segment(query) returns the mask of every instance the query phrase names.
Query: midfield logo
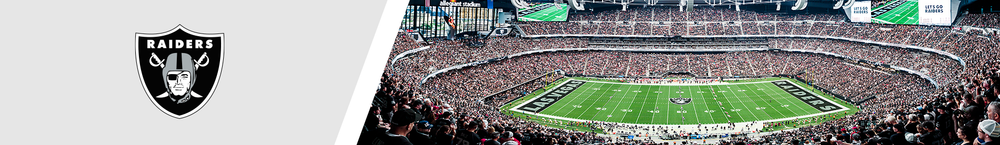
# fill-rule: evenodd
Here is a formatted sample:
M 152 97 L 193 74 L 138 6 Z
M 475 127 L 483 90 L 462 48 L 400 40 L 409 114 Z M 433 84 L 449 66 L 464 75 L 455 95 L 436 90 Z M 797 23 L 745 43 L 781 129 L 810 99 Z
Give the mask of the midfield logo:
M 179 25 L 174 28 L 165 32 L 155 33 L 135 33 L 136 64 L 139 76 L 147 96 L 159 110 L 172 117 L 180 119 L 190 116 L 199 110 L 209 101 L 218 83 L 222 70 L 224 51 L 224 33 L 198 33 Z
M 678 97 L 680 98 L 671 98 L 669 99 L 672 103 L 680 105 L 684 105 L 690 103 L 692 100 L 692 98 L 682 98 Z

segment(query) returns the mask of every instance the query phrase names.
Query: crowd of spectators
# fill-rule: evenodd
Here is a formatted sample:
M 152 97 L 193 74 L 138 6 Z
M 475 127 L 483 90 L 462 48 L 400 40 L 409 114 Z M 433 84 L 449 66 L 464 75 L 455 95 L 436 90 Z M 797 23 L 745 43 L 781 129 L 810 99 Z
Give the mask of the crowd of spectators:
M 882 91 L 893 92 L 901 92 L 908 91 L 898 89 L 911 89 L 921 93 L 933 90 L 922 88 L 916 90 L 903 85 L 910 85 L 927 87 L 931 86 L 917 77 L 904 77 L 898 81 L 888 80 L 893 76 L 909 76 L 907 75 L 893 75 L 849 65 L 833 57 L 812 54 L 772 51 L 738 52 L 697 54 L 681 53 L 642 53 L 603 51 L 588 51 L 584 52 L 555 52 L 529 55 L 448 72 L 422 85 L 417 94 L 427 94 L 446 101 L 437 103 L 449 104 L 458 108 L 457 112 L 473 112 L 485 114 L 487 122 L 502 122 L 519 119 L 500 114 L 497 108 L 520 92 L 536 89 L 546 85 L 538 83 L 529 83 L 519 86 L 515 85 L 554 70 L 561 70 L 567 73 L 591 75 L 620 75 L 641 76 L 648 72 L 684 71 L 703 76 L 713 76 L 709 73 L 715 73 L 720 76 L 794 74 L 807 70 L 813 71 L 816 76 L 810 78 L 819 82 L 826 80 L 854 80 L 847 83 L 818 83 L 818 85 L 835 89 L 838 93 L 857 94 Z M 481 102 L 485 96 L 512 87 L 517 90 L 509 94 L 501 94 L 492 101 Z M 586 142 L 616 141 L 617 140 L 599 139 L 597 140 L 578 140 Z M 869 87 L 881 85 L 877 83 L 890 83 L 888 87 Z M 848 87 L 840 88 L 840 86 L 865 86 L 863 87 Z M 505 126 L 517 126 L 519 125 L 501 124 Z M 841 73 L 846 71 L 855 73 Z M 629 142 L 637 140 L 623 140 Z
M 960 20 L 959 25 L 974 26 L 974 27 L 987 28 L 1000 28 L 1000 13 L 987 13 L 973 14 L 969 13 L 971 14 L 965 14 L 961 22 Z
M 429 73 L 447 67 L 541 49 L 601 47 L 654 49 L 717 49 L 752 48 L 749 41 L 735 46 L 699 46 L 705 43 L 677 46 L 631 41 L 596 41 L 578 38 L 529 39 L 513 37 L 487 38 L 485 47 L 470 47 L 459 41 L 435 40 L 431 43 L 417 43 L 398 35 L 391 56 L 422 46 L 432 47 L 400 60 L 386 70 L 376 98 L 388 98 L 374 104 L 365 127 L 367 134 L 362 136 L 362 144 L 394 144 L 402 136 L 410 141 L 429 138 L 436 144 L 452 144 L 459 142 L 537 144 L 597 144 L 620 143 L 627 144 L 652 143 L 652 140 L 605 137 L 593 133 L 553 128 L 500 113 L 498 108 L 508 102 L 547 85 L 553 78 L 532 79 L 555 70 L 573 74 L 619 76 L 647 76 L 677 72 L 689 72 L 694 76 L 742 76 L 795 74 L 852 102 L 859 102 L 860 112 L 840 119 L 802 128 L 772 133 L 761 137 L 729 138 L 723 144 L 749 143 L 754 144 L 804 143 L 861 144 L 887 143 L 906 144 L 949 144 L 973 141 L 977 138 L 992 141 L 1000 138 L 983 129 L 993 120 L 1000 120 L 1000 104 L 990 103 L 997 99 L 998 63 L 996 49 L 998 45 L 996 38 L 962 32 L 946 27 L 868 24 L 838 22 L 843 16 L 823 14 L 778 15 L 716 8 L 698 8 L 691 12 L 678 12 L 675 7 L 642 7 L 624 11 L 607 11 L 572 15 L 569 22 L 532 22 L 520 25 L 529 35 L 546 34 L 663 35 L 814 35 L 843 37 L 933 48 L 956 54 L 967 62 L 966 67 L 944 56 L 914 50 L 838 40 L 789 38 L 767 39 L 766 48 L 809 50 L 834 53 L 850 57 L 912 69 L 928 75 L 945 87 L 939 89 L 915 75 L 880 71 L 844 62 L 837 58 L 818 54 L 776 51 L 755 51 L 712 53 L 641 53 L 614 51 L 574 51 L 541 53 L 506 59 L 442 73 L 424 83 L 420 83 Z M 661 126 L 643 127 L 624 124 L 606 123 L 600 127 L 611 133 L 638 134 L 651 132 L 673 137 L 690 134 L 691 130 L 676 130 Z M 997 16 L 981 16 L 970 14 L 959 24 L 989 27 Z M 716 131 L 733 131 L 738 125 L 695 128 Z M 733 18 L 744 22 L 730 23 Z M 638 44 L 655 44 L 651 46 L 635 46 Z

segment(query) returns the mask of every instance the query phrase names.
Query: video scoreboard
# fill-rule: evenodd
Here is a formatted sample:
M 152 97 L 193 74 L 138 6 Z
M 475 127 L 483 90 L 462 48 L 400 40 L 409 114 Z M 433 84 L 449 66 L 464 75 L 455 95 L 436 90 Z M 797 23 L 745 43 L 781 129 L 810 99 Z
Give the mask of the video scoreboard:
M 883 3 L 879 3 L 875 4 L 870 1 L 856 1 L 845 10 L 852 22 L 870 23 L 893 24 L 918 25 L 927 25 L 950 26 L 954 20 L 956 15 L 951 0 L 890 0 Z

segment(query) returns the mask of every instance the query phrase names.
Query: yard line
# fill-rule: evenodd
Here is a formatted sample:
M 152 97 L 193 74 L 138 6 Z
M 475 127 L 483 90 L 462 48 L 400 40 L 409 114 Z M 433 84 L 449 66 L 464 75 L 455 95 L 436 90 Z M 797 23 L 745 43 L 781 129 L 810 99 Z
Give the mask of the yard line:
M 729 97 L 728 97 L 725 95 L 723 95 L 722 98 L 725 99 L 725 102 L 730 104 L 731 106 L 729 107 L 734 108 L 735 106 L 731 101 L 730 103 Z M 741 121 L 745 121 L 746 120 L 743 116 L 742 118 L 743 115 L 739 115 L 738 113 L 734 112 L 732 113 L 736 113 L 737 116 L 740 117 Z M 712 90 L 714 96 L 716 91 L 715 89 L 714 91 L 714 88 Z M 719 110 L 721 111 L 725 111 L 724 108 L 723 110 Z M 727 116 L 728 119 L 731 115 L 728 115 L 730 116 Z M 716 87 L 714 86 L 710 86 L 710 88 L 712 87 Z M 720 89 L 718 90 L 721 90 L 721 86 Z
M 620 95 L 620 99 L 616 104 L 615 102 L 616 106 L 614 109 L 606 108 L 606 110 L 610 110 L 612 112 L 607 115 L 612 115 L 613 118 L 614 112 L 624 99 L 625 98 L 624 93 L 621 97 Z M 603 115 L 599 112 L 604 112 L 604 110 L 602 110 L 595 114 L 595 119 L 597 115 Z M 606 118 L 608 119 L 601 119 L 607 122 L 611 122 L 608 120 L 611 118 Z M 611 102 L 610 100 L 606 103 L 610 103 Z M 620 86 L 617 88 L 619 89 L 622 87 Z M 619 93 L 615 93 L 616 96 Z M 632 85 L 628 86 L 631 87 L 631 86 Z M 623 92 L 625 91 L 620 91 Z
M 596 88 L 602 89 L 601 90 L 601 95 L 595 96 L 592 94 L 591 93 L 589 97 L 586 98 L 588 99 L 583 101 L 586 101 L 591 99 L 589 98 L 594 98 L 596 97 L 598 99 L 594 99 L 590 106 L 585 106 L 579 108 L 586 110 L 595 109 L 599 108 L 600 107 L 595 107 L 594 104 L 597 104 L 598 101 L 599 103 L 602 98 L 603 100 L 604 94 L 608 93 L 607 89 L 604 88 L 604 84 L 601 84 L 601 86 Z M 578 112 L 575 111 L 570 113 L 579 113 L 573 118 L 584 119 L 579 117 L 583 116 L 586 112 L 588 111 Z M 612 99 L 607 99 L 609 100 L 604 102 L 605 106 Z M 604 107 L 604 105 L 601 105 L 601 107 Z M 594 119 L 592 116 L 590 119 Z M 614 86 L 613 84 L 610 86 Z
M 642 110 L 638 110 L 644 112 L 645 108 L 645 105 L 649 96 L 645 95 L 641 95 L 644 97 L 642 105 L 640 108 Z M 638 120 L 643 116 L 641 112 L 637 112 L 637 113 L 641 114 L 634 119 L 636 119 L 635 123 L 639 125 Z M 649 88 L 653 88 L 652 87 L 651 85 L 646 91 L 649 91 Z M 641 88 L 640 86 L 640 91 L 641 91 L 642 86 Z M 638 92 L 641 93 L 643 93 L 642 92 Z M 652 122 L 649 123 L 652 124 Z M 655 102 L 654 105 L 655 107 Z
M 628 108 L 631 109 L 631 107 L 635 101 L 635 97 L 639 96 L 638 95 L 637 93 L 636 95 L 631 97 L 630 105 L 628 105 Z M 621 117 L 618 122 L 624 123 L 623 121 L 624 119 L 628 113 L 623 111 L 623 113 Z M 624 93 L 625 91 L 625 94 L 628 94 L 628 90 L 630 90 L 632 86 L 633 85 L 629 85 L 629 88 L 627 90 L 623 90 Z M 615 110 L 618 110 L 618 105 L 622 104 L 624 102 L 620 102 L 618 103 L 617 104 Z
M 788 104 L 788 99 L 792 99 L 788 97 L 788 96 L 780 94 L 770 93 L 767 91 L 772 91 L 774 90 L 766 87 L 770 87 L 769 86 L 761 84 L 755 84 L 755 86 L 761 89 L 766 96 L 772 96 L 781 97 L 779 98 L 770 98 L 774 100 L 779 100 L 775 102 L 780 104 L 776 104 L 768 103 L 773 108 L 779 113 L 783 115 L 783 118 L 789 117 L 789 115 L 782 113 L 780 109 L 778 108 L 782 109 L 793 114 L 790 116 L 798 116 L 795 112 L 787 107 L 774 107 L 774 105 L 787 105 L 791 106 L 793 104 Z
M 787 96 L 781 99 L 783 100 L 782 102 L 786 105 L 798 107 L 801 110 L 805 109 L 800 106 L 800 105 L 793 101 L 788 101 L 793 99 L 795 100 L 799 100 L 794 96 L 790 96 L 790 93 L 789 95 L 790 97 Z M 775 91 L 777 90 L 771 89 L 764 89 L 773 93 L 766 93 L 769 95 L 779 95 L 786 96 L 780 92 Z M 795 110 L 789 109 L 789 107 L 781 107 L 793 113 L 793 116 L 800 116 Z M 764 88 L 766 88 L 770 86 L 764 85 Z M 764 84 L 760 84 L 758 85 L 762 85 Z
M 697 110 L 699 110 L 694 107 L 697 105 L 692 105 L 693 115 L 694 113 L 696 117 L 696 121 L 699 123 L 701 122 L 698 116 Z M 693 99 L 691 100 L 694 101 L 694 94 L 696 93 L 695 91 L 691 91 L 691 87 L 687 87 L 689 91 L 692 95 L 691 95 L 689 96 Z M 714 122 L 715 118 L 710 115 L 709 116 Z M 689 102 L 689 104 L 691 104 L 695 102 Z M 697 87 L 698 86 L 694 86 L 692 87 Z M 704 98 L 703 95 L 702 98 Z
M 581 94 L 575 94 L 572 99 L 571 99 L 559 108 L 554 111 L 553 114 L 558 113 L 564 108 L 567 106 L 570 106 L 576 104 L 576 100 L 581 97 L 582 99 L 583 93 L 579 93 Z M 591 83 L 584 83 L 586 84 L 582 85 L 574 91 L 582 89 L 589 89 L 595 84 Z M 584 92 L 589 92 L 592 94 L 598 91 L 596 90 L 584 90 Z M 564 98 L 557 101 L 552 103 L 554 105 L 558 103 L 563 100 L 567 100 Z M 574 109 L 561 116 L 569 115 L 569 113 L 573 113 L 575 109 L 574 107 Z M 593 97 L 594 96 L 587 96 L 587 98 L 583 100 L 585 101 Z M 569 92 L 566 97 L 570 97 L 568 95 L 573 93 L 574 92 Z M 599 84 L 602 86 L 605 84 Z
M 702 97 L 706 102 L 704 104 L 706 107 L 707 108 L 711 109 L 710 105 L 709 107 L 707 100 L 708 101 L 704 94 L 708 94 L 707 93 L 703 93 Z M 727 122 L 732 121 L 728 118 L 730 117 L 725 117 L 727 121 Z M 707 113 L 711 116 L 714 112 L 708 113 L 710 112 L 705 112 Z M 718 120 L 715 120 L 713 116 L 713 121 L 717 121 L 712 123 L 717 123 Z M 721 107 L 719 111 L 723 111 L 721 109 Z M 699 86 L 699 90 L 701 90 L 700 88 Z M 711 103 L 715 103 L 717 102 L 713 102 Z M 713 96 L 708 96 L 711 97 Z M 712 100 L 715 101 L 717 100 Z M 724 113 L 723 114 L 724 116 Z
M 665 87 L 664 86 L 660 86 L 661 88 L 661 94 L 666 93 L 667 95 L 668 103 L 669 101 L 669 100 L 671 93 L 668 92 L 670 92 L 670 88 L 669 86 Z M 666 115 L 666 124 L 669 124 L 670 122 L 670 115 L 669 115 L 671 110 L 669 108 L 674 105 L 667 105 L 665 108 L 666 111 L 664 112 Z M 662 88 L 667 88 L 667 90 L 666 91 L 662 91 Z
M 743 85 L 738 85 L 737 87 L 746 91 L 742 92 L 744 95 L 748 95 L 748 94 L 744 92 L 749 91 L 753 93 L 754 93 L 755 97 L 764 99 L 759 95 L 754 92 L 753 91 L 749 86 L 745 86 L 748 88 L 739 87 Z M 760 110 L 770 117 L 771 118 L 767 120 L 773 119 L 777 119 L 784 118 L 785 116 L 783 113 L 782 116 L 781 116 L 777 118 L 773 116 L 769 115 L 768 111 L 766 110 L 767 108 L 765 108 Z M 764 105 L 760 105 L 757 101 L 756 99 L 751 99 L 757 107 L 761 107 Z M 773 107 L 774 106 L 769 103 L 766 102 L 764 103 L 769 105 L 768 108 L 773 108 Z M 782 112 L 777 112 L 780 113 Z M 769 95 L 768 97 L 770 97 Z
M 658 103 L 660 98 L 660 94 L 663 92 L 659 89 L 663 87 L 659 86 L 653 86 L 657 88 L 657 91 L 660 91 L 661 93 L 656 93 L 656 99 L 654 99 L 654 110 L 658 112 L 657 113 L 653 113 L 651 112 L 652 115 L 651 116 L 650 123 L 652 124 L 656 124 L 655 121 L 655 114 L 658 114 L 659 109 L 658 108 L 659 104 Z M 662 123 L 665 124 L 667 123 Z
M 735 95 L 737 96 L 734 96 L 745 108 L 746 109 L 748 110 L 747 113 L 748 111 L 753 117 L 754 115 L 755 120 L 760 120 L 758 116 L 751 111 L 750 110 L 749 112 L 749 108 L 745 103 L 743 103 L 741 98 L 736 94 L 735 94 L 731 88 L 728 88 L 730 86 L 727 86 L 727 89 L 730 92 Z M 744 121 L 746 121 L 745 119 Z
M 607 107 L 608 102 L 609 104 L 613 98 L 609 98 L 600 108 L 605 108 L 605 110 L 607 110 L 606 105 Z M 594 120 L 597 116 L 601 114 L 602 110 L 601 112 L 600 110 L 596 112 L 595 111 L 594 116 L 592 116 L 590 120 Z M 605 91 L 601 94 L 603 95 L 598 97 L 604 97 L 604 94 L 610 91 L 611 87 L 610 87 L 606 89 L 609 89 Z M 579 118 L 579 116 L 581 116 L 585 114 L 587 114 L 588 111 L 584 111 L 586 112 L 580 113 L 577 118 Z M 613 84 L 610 86 L 614 87 L 615 85 Z M 617 93 L 613 93 L 612 96 L 613 96 Z M 606 119 L 601 119 L 604 120 L 606 121 Z M 603 86 L 602 89 L 604 89 Z M 619 87 L 620 89 L 620 86 Z
M 804 108 L 799 104 L 795 104 L 798 102 L 792 101 L 793 104 L 788 104 L 794 106 L 795 106 L 799 108 L 803 111 L 807 111 L 806 113 L 808 114 L 808 110 Z M 782 90 L 772 90 L 773 91 L 778 92 L 780 94 L 781 94 L 780 92 L 784 92 L 784 94 L 786 94 L 790 95 L 794 97 L 795 96 L 791 94 Z M 808 103 L 796 98 L 795 100 L 799 100 L 801 102 L 806 103 L 804 104 L 808 105 Z M 795 83 L 793 82 L 788 82 L 791 83 Z M 802 88 L 800 89 L 804 89 L 806 88 Z M 815 108 L 812 109 L 815 110 Z M 775 86 L 777 86 L 776 84 Z M 778 88 L 780 89 L 780 87 Z M 773 86 L 773 83 L 772 84 Z
M 744 89 L 744 91 L 739 93 L 742 93 L 745 97 L 750 98 L 750 96 L 749 95 L 745 93 L 745 91 L 749 91 L 741 87 L 739 87 L 743 85 L 736 85 L 734 86 L 738 88 L 736 89 Z M 759 110 L 750 110 L 753 111 L 760 111 L 767 115 L 768 119 L 764 119 L 766 120 L 775 119 L 775 118 L 767 113 L 767 111 Z M 755 109 L 760 107 L 760 105 L 753 99 L 749 100 L 754 103 L 752 104 L 756 107 Z M 745 105 L 746 105 L 745 102 L 743 102 L 741 98 L 737 98 L 741 100 L 740 102 Z M 736 94 L 734 90 L 733 94 Z M 750 109 L 749 107 L 746 109 Z M 760 120 L 762 119 L 758 119 L 756 120 Z M 756 115 L 755 116 L 756 118 Z

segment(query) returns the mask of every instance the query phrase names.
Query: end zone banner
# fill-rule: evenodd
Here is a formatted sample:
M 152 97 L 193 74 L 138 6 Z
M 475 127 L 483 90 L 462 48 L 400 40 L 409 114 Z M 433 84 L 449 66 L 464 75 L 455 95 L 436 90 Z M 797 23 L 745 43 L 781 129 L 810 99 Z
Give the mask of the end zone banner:
M 583 81 L 571 80 L 566 83 L 560 86 L 556 87 L 542 95 L 538 96 L 533 100 L 523 106 L 519 108 L 519 110 L 528 111 L 536 113 L 540 112 L 565 96 L 576 89 L 580 86 L 586 82 Z
M 773 84 L 804 102 L 822 112 L 826 112 L 838 110 L 842 108 L 833 103 L 823 99 L 819 96 L 816 96 L 811 93 L 807 92 L 805 89 L 795 85 L 788 81 L 774 81 Z

